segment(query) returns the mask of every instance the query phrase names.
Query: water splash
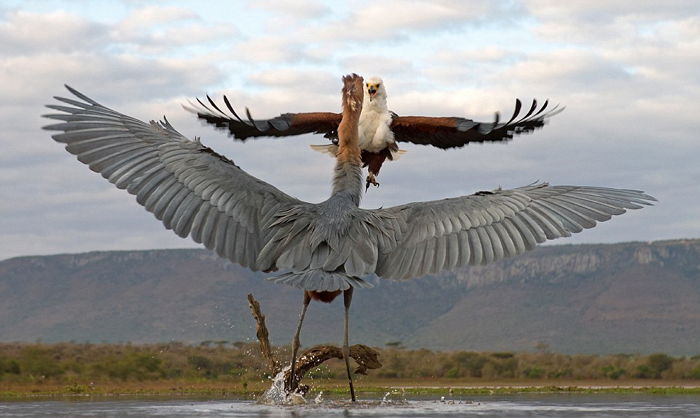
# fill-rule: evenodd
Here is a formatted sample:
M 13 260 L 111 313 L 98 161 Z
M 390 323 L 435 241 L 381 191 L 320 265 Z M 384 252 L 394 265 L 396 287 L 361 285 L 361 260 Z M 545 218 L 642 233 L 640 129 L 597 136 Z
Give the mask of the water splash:
M 386 393 L 380 402 L 381 405 L 388 404 L 400 404 L 406 402 L 406 393 L 405 388 L 401 388 L 401 390 L 396 389 L 392 389 L 392 390 Z M 401 395 L 400 399 L 389 399 L 389 397 L 395 395 Z
M 303 395 L 298 392 L 288 392 L 285 388 L 285 374 L 291 367 L 286 366 L 272 378 L 271 386 L 264 392 L 259 401 L 259 403 L 271 405 L 299 405 L 306 404 L 307 402 Z
M 391 392 L 386 392 L 386 393 L 382 399 L 380 403 L 383 404 L 387 403 L 388 402 L 388 398 L 391 394 Z
M 259 401 L 260 403 L 271 404 L 286 404 L 289 395 L 285 388 L 285 384 L 284 375 L 286 370 L 290 370 L 288 365 L 275 375 L 272 379 L 271 387 L 265 391 Z

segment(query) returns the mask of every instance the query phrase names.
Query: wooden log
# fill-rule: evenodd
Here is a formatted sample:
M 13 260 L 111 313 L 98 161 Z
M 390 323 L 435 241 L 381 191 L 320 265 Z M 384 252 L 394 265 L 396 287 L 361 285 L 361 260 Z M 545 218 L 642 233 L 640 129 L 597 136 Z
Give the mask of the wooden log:
M 310 370 L 333 358 L 343 360 L 343 355 L 342 348 L 330 345 L 319 345 L 310 348 L 301 353 L 296 363 L 294 377 L 294 382 L 297 387 L 297 391 L 304 394 L 308 391 L 309 387 L 299 383 L 305 374 Z M 379 361 L 379 353 L 366 345 L 358 344 L 350 346 L 350 356 L 358 365 L 354 372 L 358 374 L 366 375 L 367 370 L 380 368 L 382 365 Z M 285 383 L 289 381 L 288 369 L 284 375 Z
M 296 361 L 293 381 L 296 391 L 304 393 L 308 392 L 309 386 L 299 384 L 304 375 L 310 370 L 333 358 L 343 359 L 342 349 L 336 346 L 328 345 L 317 345 L 302 352 Z M 254 299 L 253 294 L 248 294 L 248 301 L 250 310 L 256 322 L 256 335 L 259 341 L 261 353 L 268 363 L 268 367 L 272 376 L 277 375 L 282 369 L 279 362 L 273 356 L 269 341 L 269 334 L 265 322 L 265 317 L 261 311 L 259 302 Z M 350 347 L 350 357 L 355 360 L 358 366 L 355 370 L 356 374 L 366 375 L 367 369 L 379 369 L 382 365 L 379 361 L 379 352 L 365 345 L 357 344 Z M 286 387 L 289 383 L 289 369 L 287 369 L 284 376 L 285 387 L 289 392 L 290 388 Z

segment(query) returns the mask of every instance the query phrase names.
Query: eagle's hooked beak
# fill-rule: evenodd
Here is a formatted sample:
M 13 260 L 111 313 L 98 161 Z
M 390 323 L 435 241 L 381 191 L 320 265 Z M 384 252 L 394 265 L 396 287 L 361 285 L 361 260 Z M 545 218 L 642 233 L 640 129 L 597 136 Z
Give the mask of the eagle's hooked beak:
M 374 85 L 368 87 L 369 98 L 371 102 L 373 98 L 376 95 L 377 91 L 377 90 Z

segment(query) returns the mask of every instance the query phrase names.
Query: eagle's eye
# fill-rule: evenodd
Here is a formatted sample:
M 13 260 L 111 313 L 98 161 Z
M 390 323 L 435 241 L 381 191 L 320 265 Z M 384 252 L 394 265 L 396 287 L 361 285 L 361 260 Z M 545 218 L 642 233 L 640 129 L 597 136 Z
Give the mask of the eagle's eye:
M 379 88 L 381 84 L 379 82 L 376 86 L 376 88 Z

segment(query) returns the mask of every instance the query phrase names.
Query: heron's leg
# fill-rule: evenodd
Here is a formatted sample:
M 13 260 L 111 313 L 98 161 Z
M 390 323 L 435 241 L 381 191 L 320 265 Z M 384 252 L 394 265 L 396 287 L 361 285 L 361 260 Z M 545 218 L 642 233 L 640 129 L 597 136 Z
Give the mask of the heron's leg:
M 352 377 L 350 369 L 349 356 L 349 344 L 348 331 L 349 309 L 351 302 L 354 288 L 350 287 L 350 288 L 344 291 L 344 330 L 343 353 L 349 384 L 352 402 L 356 401 Z
M 300 342 L 299 338 L 302 325 L 307 308 L 311 299 L 309 294 L 305 291 L 304 293 L 302 310 L 299 317 L 299 321 L 292 342 L 292 355 L 290 367 L 289 379 L 287 385 L 290 392 L 296 389 L 295 373 L 295 366 L 296 356 L 299 348 Z

